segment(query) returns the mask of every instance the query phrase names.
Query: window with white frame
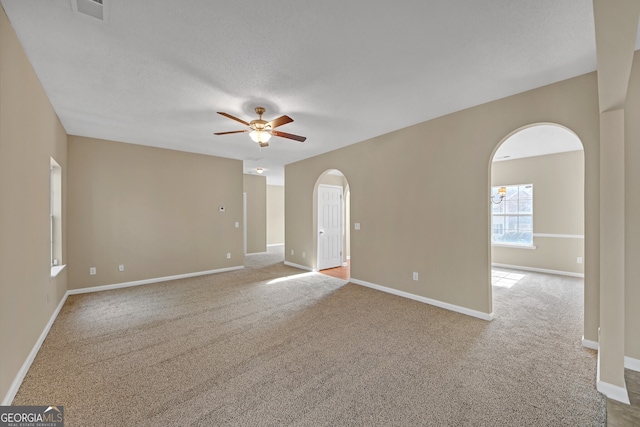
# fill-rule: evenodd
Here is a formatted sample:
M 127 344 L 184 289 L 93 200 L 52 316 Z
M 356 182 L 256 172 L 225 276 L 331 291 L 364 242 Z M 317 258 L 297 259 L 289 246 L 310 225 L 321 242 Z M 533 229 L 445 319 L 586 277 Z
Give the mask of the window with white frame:
M 492 244 L 499 244 L 529 246 L 533 244 L 533 184 L 526 184 L 524 185 L 506 185 L 506 195 L 501 199 L 497 192 L 501 186 L 492 187 Z
M 52 268 L 61 265 L 62 261 L 62 170 L 59 164 L 52 158 L 50 160 L 50 175 L 49 173 L 50 185 L 50 259 Z

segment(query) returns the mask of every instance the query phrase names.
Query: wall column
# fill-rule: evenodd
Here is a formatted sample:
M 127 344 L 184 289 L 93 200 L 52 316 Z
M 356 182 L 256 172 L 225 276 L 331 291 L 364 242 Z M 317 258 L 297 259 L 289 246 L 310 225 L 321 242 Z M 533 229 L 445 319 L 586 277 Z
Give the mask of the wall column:
M 624 296 L 625 280 L 625 183 L 624 160 L 625 150 L 624 109 L 619 109 L 601 113 L 600 118 L 600 337 L 598 390 L 619 401 L 629 403 L 624 377 L 625 304 Z

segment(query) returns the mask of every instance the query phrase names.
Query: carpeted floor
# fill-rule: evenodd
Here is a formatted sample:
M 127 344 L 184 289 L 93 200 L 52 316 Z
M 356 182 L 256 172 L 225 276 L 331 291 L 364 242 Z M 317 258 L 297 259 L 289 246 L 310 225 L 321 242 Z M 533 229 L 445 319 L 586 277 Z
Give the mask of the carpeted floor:
M 247 257 L 245 270 L 69 297 L 14 400 L 13 405 L 64 405 L 67 426 L 177 425 L 227 426 L 421 426 L 592 426 L 605 424 L 605 398 L 595 390 L 596 353 L 582 347 L 582 280 L 529 273 L 494 286 L 495 321 L 487 322 L 352 284 L 322 274 L 305 272 L 283 265 L 281 248 L 277 253 Z

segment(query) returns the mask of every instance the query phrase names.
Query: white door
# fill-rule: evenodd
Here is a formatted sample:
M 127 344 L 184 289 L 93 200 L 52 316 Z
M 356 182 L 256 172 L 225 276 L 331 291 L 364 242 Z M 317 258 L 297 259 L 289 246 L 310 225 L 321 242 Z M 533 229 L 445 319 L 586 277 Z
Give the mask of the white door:
M 337 267 L 342 265 L 342 197 L 343 191 L 342 186 L 320 185 L 318 191 L 318 270 L 320 270 Z

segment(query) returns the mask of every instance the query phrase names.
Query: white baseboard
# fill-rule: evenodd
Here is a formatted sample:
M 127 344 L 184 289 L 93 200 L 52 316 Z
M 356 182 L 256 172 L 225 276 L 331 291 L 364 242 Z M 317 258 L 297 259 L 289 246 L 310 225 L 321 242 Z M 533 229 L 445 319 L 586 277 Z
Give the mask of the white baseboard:
M 351 278 L 349 282 L 356 284 L 378 290 L 384 292 L 414 300 L 463 314 L 489 321 L 494 319 L 493 313 L 485 313 L 448 303 L 424 297 L 406 292 L 391 288 L 375 284 L 357 279 Z
M 597 350 L 595 351 L 599 350 L 599 343 L 595 341 L 585 339 L 583 335 L 582 340 L 582 346 L 590 349 Z
M 529 271 L 550 274 L 560 275 L 564 276 L 584 278 L 584 274 L 580 273 L 569 272 L 556 270 L 546 269 L 531 267 L 512 265 L 497 263 L 492 263 L 492 267 L 504 268 L 511 269 Z
M 640 360 L 638 359 L 633 358 L 625 356 L 624 359 L 624 367 L 631 370 L 635 371 L 640 372 Z
M 56 318 L 64 304 L 69 294 L 67 291 L 61 300 L 39 337 L 24 363 L 18 372 L 0 405 L 7 406 L 11 404 L 21 385 L 27 373 L 39 350 Z
M 267 244 L 268 249 L 270 247 L 277 247 L 286 245 L 283 243 L 278 243 L 276 244 Z
M 611 384 L 600 380 L 600 352 L 598 352 L 597 363 L 597 370 L 596 387 L 599 392 L 603 393 L 606 397 L 626 404 L 630 404 L 630 402 L 627 391 L 626 386 L 622 387 Z
M 245 266 L 235 266 L 226 268 L 190 273 L 142 280 L 108 285 L 75 289 L 68 290 L 68 294 L 72 295 L 103 291 L 108 290 L 123 288 L 155 283 L 180 279 L 199 276 L 219 273 L 243 269 Z
M 294 263 L 286 261 L 284 261 L 284 264 L 289 266 L 304 270 L 306 271 L 317 272 L 317 270 L 313 269 L 310 267 Z
M 597 383 L 597 390 L 602 393 L 609 398 L 628 405 L 631 403 L 628 396 L 627 389 L 624 387 L 617 386 L 598 380 Z
M 349 265 L 349 263 L 347 262 L 345 262 L 343 263 L 342 264 L 343 267 L 348 267 Z

